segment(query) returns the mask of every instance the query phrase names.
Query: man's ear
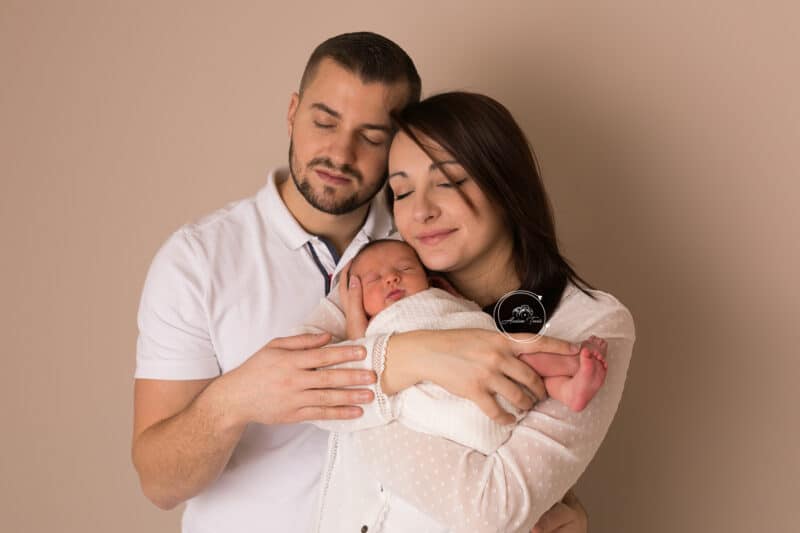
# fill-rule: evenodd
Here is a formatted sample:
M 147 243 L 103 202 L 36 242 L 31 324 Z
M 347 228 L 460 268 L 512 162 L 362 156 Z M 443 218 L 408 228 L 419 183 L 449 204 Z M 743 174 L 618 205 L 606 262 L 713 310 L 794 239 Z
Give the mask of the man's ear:
M 292 93 L 289 104 L 287 115 L 287 128 L 289 137 L 291 138 L 292 134 L 295 117 L 297 109 L 299 105 L 300 98 L 298 93 Z

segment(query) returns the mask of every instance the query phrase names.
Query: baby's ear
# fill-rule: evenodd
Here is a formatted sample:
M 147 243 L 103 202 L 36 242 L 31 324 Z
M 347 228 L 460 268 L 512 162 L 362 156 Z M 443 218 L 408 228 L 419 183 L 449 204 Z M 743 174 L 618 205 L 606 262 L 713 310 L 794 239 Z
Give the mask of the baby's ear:
M 463 298 L 452 285 L 445 277 L 439 274 L 432 274 L 428 276 L 428 280 L 431 287 L 438 288 L 447 292 L 456 297 Z

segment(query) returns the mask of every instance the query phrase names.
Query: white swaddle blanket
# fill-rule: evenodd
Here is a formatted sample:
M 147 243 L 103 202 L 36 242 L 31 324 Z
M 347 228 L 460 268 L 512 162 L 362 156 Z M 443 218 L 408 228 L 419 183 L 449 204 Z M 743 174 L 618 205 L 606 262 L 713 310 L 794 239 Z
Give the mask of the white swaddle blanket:
M 489 418 L 471 401 L 455 396 L 439 386 L 428 382 L 422 382 L 397 394 L 394 399 L 399 422 L 413 430 L 447 438 L 486 454 L 492 453 L 509 437 L 514 425 L 501 425 Z M 456 296 L 437 288 L 430 288 L 397 301 L 373 317 L 366 330 L 365 337 L 383 334 L 420 330 L 436 330 L 466 328 L 495 329 L 494 320 L 475 303 Z M 342 340 L 346 334 L 346 320 L 343 312 L 331 300 L 325 299 L 308 320 L 303 328 L 295 332 L 318 332 L 327 331 L 333 335 L 335 341 Z M 498 403 L 518 420 L 526 414 L 506 401 L 503 397 L 497 396 Z

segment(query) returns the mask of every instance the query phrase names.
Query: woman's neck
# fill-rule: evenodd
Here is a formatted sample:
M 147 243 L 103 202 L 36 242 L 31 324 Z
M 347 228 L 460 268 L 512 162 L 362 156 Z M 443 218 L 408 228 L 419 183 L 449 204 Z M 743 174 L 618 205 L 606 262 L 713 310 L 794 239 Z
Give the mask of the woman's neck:
M 448 279 L 462 295 L 484 307 L 494 303 L 507 293 L 519 289 L 521 282 L 515 267 L 511 244 L 512 243 L 499 243 L 499 247 L 495 247 L 484 254 L 483 258 L 473 261 L 469 267 L 453 271 L 447 273 Z

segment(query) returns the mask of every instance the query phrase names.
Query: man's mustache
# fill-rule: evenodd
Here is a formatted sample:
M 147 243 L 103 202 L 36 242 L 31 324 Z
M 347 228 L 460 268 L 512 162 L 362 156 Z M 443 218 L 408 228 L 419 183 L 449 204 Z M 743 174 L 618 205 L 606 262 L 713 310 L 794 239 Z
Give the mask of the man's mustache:
M 359 181 L 362 181 L 362 176 L 360 172 L 348 164 L 343 165 L 340 167 L 334 165 L 330 159 L 325 157 L 320 157 L 312 159 L 308 164 L 307 167 L 320 166 L 334 171 L 343 175 L 347 175 L 354 178 Z

